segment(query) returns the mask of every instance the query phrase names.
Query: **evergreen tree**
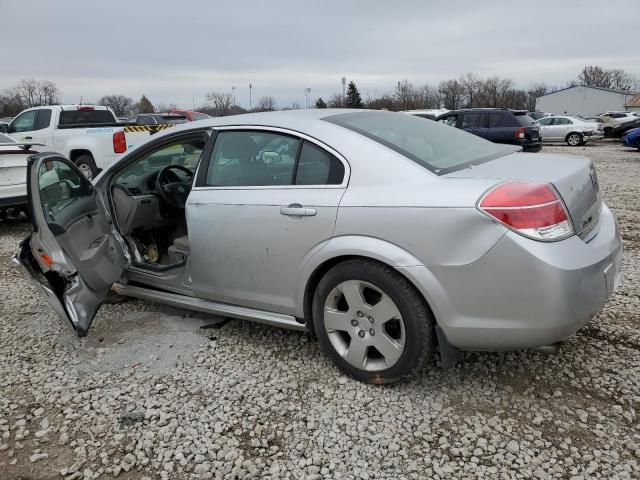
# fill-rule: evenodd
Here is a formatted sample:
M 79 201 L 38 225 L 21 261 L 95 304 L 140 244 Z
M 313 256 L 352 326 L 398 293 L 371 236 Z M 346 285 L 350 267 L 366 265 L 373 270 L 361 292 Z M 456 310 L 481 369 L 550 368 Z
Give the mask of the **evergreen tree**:
M 357 87 L 353 81 L 351 81 L 348 86 L 346 94 L 346 108 L 363 108 L 363 102 Z
M 136 105 L 136 109 L 138 113 L 154 113 L 155 109 L 153 105 L 147 97 L 143 94 L 140 100 Z
M 316 108 L 321 109 L 327 108 L 327 105 L 324 100 L 321 97 L 317 99 L 317 100 L 315 103 Z

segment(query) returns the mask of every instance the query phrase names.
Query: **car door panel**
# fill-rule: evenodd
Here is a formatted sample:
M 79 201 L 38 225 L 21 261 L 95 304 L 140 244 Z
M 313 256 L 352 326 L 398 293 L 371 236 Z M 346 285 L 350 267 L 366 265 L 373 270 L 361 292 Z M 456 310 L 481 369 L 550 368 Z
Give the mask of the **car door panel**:
M 330 239 L 334 230 L 338 205 L 344 191 L 340 188 L 287 187 L 280 189 L 263 188 L 230 190 L 213 188 L 193 189 L 187 203 L 187 221 L 191 245 L 190 266 L 192 285 L 195 295 L 215 300 L 287 314 L 295 313 L 295 296 L 297 275 L 308 252 L 318 245 Z M 305 209 L 305 214 L 298 216 L 286 211 L 290 208 Z
M 98 206 L 95 190 L 73 163 L 56 154 L 45 153 L 32 156 L 28 161 L 28 194 L 33 225 L 33 232 L 21 245 L 21 249 L 16 259 L 24 268 L 51 306 L 78 336 L 85 336 L 100 305 L 107 295 L 112 284 L 121 279 L 125 265 L 125 256 L 112 234 L 110 225 Z

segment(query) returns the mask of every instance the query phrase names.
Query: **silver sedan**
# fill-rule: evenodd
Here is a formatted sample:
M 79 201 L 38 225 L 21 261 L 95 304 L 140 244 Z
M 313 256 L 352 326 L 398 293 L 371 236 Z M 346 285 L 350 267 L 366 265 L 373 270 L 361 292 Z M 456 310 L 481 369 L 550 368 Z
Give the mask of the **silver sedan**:
M 407 378 L 430 359 L 438 344 L 444 364 L 453 362 L 458 350 L 503 350 L 546 346 L 570 337 L 599 311 L 618 284 L 622 250 L 621 238 L 614 217 L 602 200 L 594 167 L 589 159 L 575 156 L 525 154 L 435 122 L 396 113 L 358 110 L 310 110 L 253 114 L 203 120 L 173 127 L 128 154 L 89 183 L 70 161 L 52 152 L 30 157 L 28 184 L 34 230 L 16 257 L 57 312 L 79 337 L 86 335 L 100 304 L 113 292 L 213 314 L 315 332 L 324 351 L 338 367 L 363 382 L 388 383 Z

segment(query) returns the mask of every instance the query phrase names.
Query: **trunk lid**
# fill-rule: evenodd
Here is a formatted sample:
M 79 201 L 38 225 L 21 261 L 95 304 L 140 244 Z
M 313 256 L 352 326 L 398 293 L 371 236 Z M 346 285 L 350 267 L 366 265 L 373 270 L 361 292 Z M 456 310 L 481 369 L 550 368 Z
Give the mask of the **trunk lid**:
M 561 155 L 537 153 L 514 153 L 469 168 L 443 175 L 448 178 L 492 178 L 499 181 L 508 180 L 525 180 L 545 182 L 551 183 L 556 189 L 566 205 L 576 233 L 584 238 L 596 224 L 602 204 L 602 198 L 594 165 L 589 158 L 571 155 Z
M 27 159 L 30 154 L 26 154 L 16 147 L 9 150 L 7 147 L 0 147 L 0 186 L 6 186 L 26 183 L 26 177 Z

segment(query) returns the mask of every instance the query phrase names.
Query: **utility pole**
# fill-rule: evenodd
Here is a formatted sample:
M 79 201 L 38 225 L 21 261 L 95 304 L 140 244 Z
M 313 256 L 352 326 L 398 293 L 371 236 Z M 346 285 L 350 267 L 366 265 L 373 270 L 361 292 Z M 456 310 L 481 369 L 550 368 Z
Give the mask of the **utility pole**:
M 236 96 L 235 92 L 236 88 L 235 86 L 232 86 L 233 104 L 234 107 L 236 104 Z
M 343 76 L 341 80 L 343 93 L 342 97 L 343 101 L 343 106 L 344 106 L 346 95 L 346 77 Z
M 305 91 L 306 105 L 306 109 L 310 108 L 311 97 L 310 96 L 311 88 L 307 87 Z
M 195 106 L 195 98 L 193 95 L 192 98 L 193 109 L 195 112 L 196 107 Z
M 249 93 L 250 111 L 252 110 L 252 85 L 253 84 L 249 83 Z

